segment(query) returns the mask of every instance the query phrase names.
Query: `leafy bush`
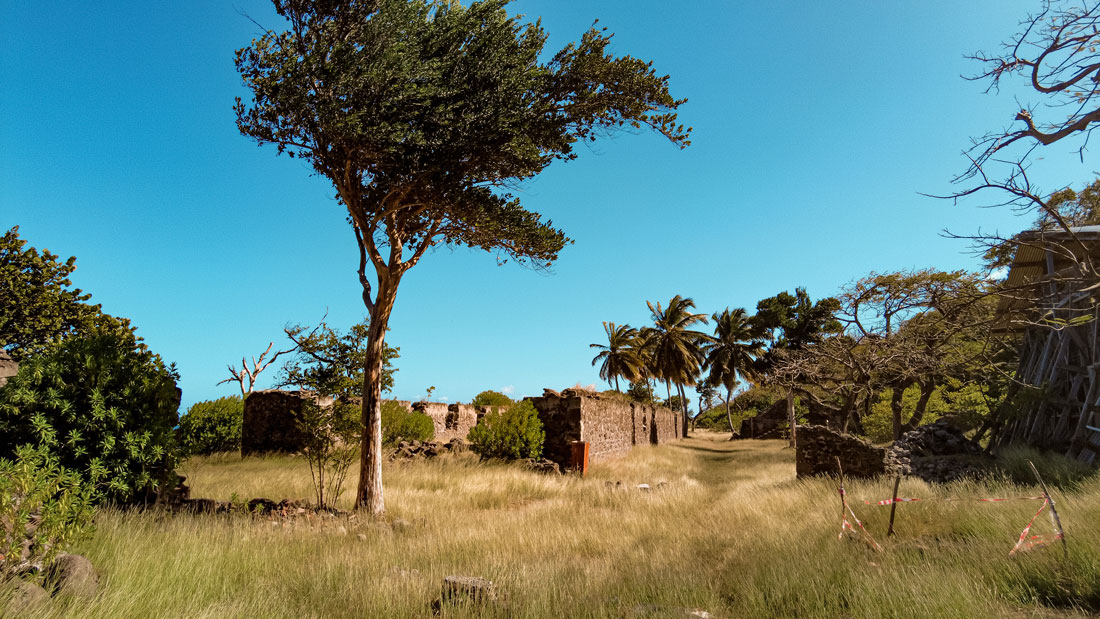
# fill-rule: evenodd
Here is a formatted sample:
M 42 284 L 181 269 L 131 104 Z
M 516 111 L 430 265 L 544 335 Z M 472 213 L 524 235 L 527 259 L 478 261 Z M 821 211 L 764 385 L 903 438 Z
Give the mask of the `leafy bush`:
M 16 449 L 14 460 L 0 459 L 0 583 L 27 570 L 40 570 L 47 565 L 55 555 L 90 532 L 94 512 L 93 501 L 94 491 L 92 486 L 84 482 L 78 474 L 60 467 L 46 448 L 25 445 Z
M 219 452 L 239 451 L 241 446 L 241 437 L 243 418 L 243 401 L 239 396 L 221 397 L 216 400 L 199 402 L 191 406 L 185 415 L 180 418 L 178 436 L 182 455 L 206 455 Z
M 496 391 L 486 390 L 476 395 L 471 403 L 475 407 L 479 407 L 488 409 L 495 407 L 501 410 L 513 404 L 513 400 L 508 396 Z
M 403 440 L 430 441 L 434 435 L 434 424 L 431 418 L 422 412 L 416 411 L 411 412 L 399 403 L 393 400 L 382 402 L 381 411 L 382 441 L 387 445 L 394 445 Z
M 528 400 L 523 400 L 505 410 L 487 413 L 469 433 L 469 439 L 473 450 L 484 458 L 503 458 L 510 459 L 537 458 L 541 456 L 545 435 L 542 424 L 532 403 Z
M 86 479 L 103 487 L 102 498 L 123 503 L 150 499 L 160 483 L 173 473 L 177 460 L 174 428 L 177 423 L 180 393 L 176 386 L 177 373 L 136 339 L 131 330 L 112 328 L 66 339 L 52 351 L 26 361 L 0 394 L 0 457 L 13 457 L 19 445 L 34 444 L 43 446 L 58 465 L 81 474 Z
M 359 407 L 348 403 L 337 401 L 328 406 L 320 406 L 307 398 L 303 403 L 298 423 L 305 440 L 300 452 L 309 464 L 318 507 L 333 507 L 341 495 L 348 470 L 359 453 L 359 443 L 362 433 L 361 413 Z

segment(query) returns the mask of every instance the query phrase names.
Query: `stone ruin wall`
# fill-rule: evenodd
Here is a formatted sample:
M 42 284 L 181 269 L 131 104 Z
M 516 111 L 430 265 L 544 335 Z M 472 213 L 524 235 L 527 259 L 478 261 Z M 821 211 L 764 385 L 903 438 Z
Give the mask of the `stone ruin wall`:
M 271 390 L 253 391 L 245 400 L 242 429 L 242 455 L 278 452 L 296 453 L 305 439 L 297 429 L 297 421 L 301 412 L 303 395 L 301 391 Z M 420 411 L 432 419 L 434 427 L 434 441 L 447 442 L 455 438 L 465 439 L 480 417 L 477 409 L 471 405 L 393 400 L 409 411 Z M 332 401 L 328 398 L 322 405 L 330 405 Z
M 624 454 L 639 445 L 662 444 L 678 439 L 681 421 L 678 414 L 666 408 L 648 404 L 637 403 L 580 390 L 568 389 L 560 393 L 548 389 L 541 397 L 529 398 L 537 411 L 546 433 L 543 456 L 563 467 L 571 465 L 573 441 L 583 441 L 589 443 L 589 463 L 593 464 Z
M 541 397 L 528 399 L 532 401 L 544 426 L 546 437 L 543 456 L 566 468 L 571 462 L 573 441 L 589 442 L 589 463 L 595 463 L 624 454 L 639 445 L 663 444 L 680 438 L 681 420 L 678 413 L 657 405 L 637 403 L 580 390 L 568 389 L 561 393 L 549 390 Z M 303 396 L 300 391 L 265 390 L 253 392 L 245 401 L 242 434 L 242 455 L 275 452 L 294 452 L 301 446 L 304 437 L 296 430 Z M 397 400 L 406 410 L 422 412 L 432 419 L 434 427 L 434 441 L 445 443 L 455 438 L 465 439 L 483 413 L 469 404 L 448 404 L 436 402 L 413 402 Z
M 466 439 L 470 431 L 476 424 L 480 416 L 478 411 L 474 406 L 465 404 L 448 404 L 433 402 L 417 402 L 409 405 L 410 409 L 422 412 L 432 419 L 434 427 L 434 434 L 433 441 L 445 443 L 456 438 Z
M 303 397 L 301 391 L 267 390 L 254 391 L 245 399 L 243 410 L 241 445 L 242 456 L 274 452 L 294 452 L 299 449 L 305 438 L 298 429 L 297 422 L 301 413 Z
M 15 376 L 18 372 L 19 364 L 13 360 L 11 358 L 3 349 L 0 349 L 0 387 L 3 387 L 7 383 L 8 379 Z

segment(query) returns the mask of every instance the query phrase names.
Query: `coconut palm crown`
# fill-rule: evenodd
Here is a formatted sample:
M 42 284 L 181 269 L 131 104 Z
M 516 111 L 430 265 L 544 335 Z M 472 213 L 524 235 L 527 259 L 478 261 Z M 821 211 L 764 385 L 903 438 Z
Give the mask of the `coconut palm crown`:
M 595 348 L 601 350 L 592 361 L 593 366 L 602 361 L 599 372 L 600 378 L 611 384 L 613 379 L 616 391 L 620 391 L 618 378 L 621 377 L 629 381 L 635 380 L 642 374 L 641 361 L 635 353 L 634 347 L 637 336 L 637 330 L 625 324 L 621 325 L 604 321 L 603 325 L 608 341 L 608 345 L 598 344 L 590 344 L 590 348 Z

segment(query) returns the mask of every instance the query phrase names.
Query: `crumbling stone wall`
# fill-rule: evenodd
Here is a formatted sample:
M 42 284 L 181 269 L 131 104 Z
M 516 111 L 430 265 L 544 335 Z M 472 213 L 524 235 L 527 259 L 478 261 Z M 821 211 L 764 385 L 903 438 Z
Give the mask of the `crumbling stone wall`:
M 854 436 L 839 433 L 820 425 L 797 426 L 796 471 L 798 477 L 821 475 L 834 475 L 838 474 L 837 459 L 839 457 L 845 477 L 873 477 L 887 472 L 886 451 Z
M 415 410 L 423 413 L 432 419 L 434 428 L 433 441 L 445 443 L 456 438 L 466 439 L 470 431 L 476 424 L 480 416 L 478 410 L 470 404 L 448 404 L 436 402 L 426 402 L 422 401 L 410 404 L 410 410 Z
M 241 456 L 276 452 L 290 453 L 298 451 L 304 442 L 305 437 L 298 427 L 304 397 L 301 391 L 262 390 L 254 391 L 245 398 L 243 409 Z
M 546 435 L 543 452 L 544 457 L 563 467 L 569 466 L 571 457 L 571 445 L 575 440 L 589 443 L 589 462 L 594 463 L 623 454 L 638 445 L 665 443 L 679 438 L 680 418 L 678 414 L 666 408 L 634 402 L 575 389 L 567 389 L 560 393 L 546 389 L 542 397 L 529 398 L 537 411 Z
M 7 352 L 0 348 L 0 387 L 3 387 L 7 383 L 8 379 L 18 374 L 19 364 L 10 357 Z
M 302 409 L 302 403 L 305 398 L 313 398 L 320 406 L 331 406 L 334 401 L 330 398 L 318 399 L 308 392 L 280 390 L 279 389 L 254 391 L 245 399 L 242 426 L 242 455 L 273 453 L 293 453 L 299 451 L 303 445 L 306 437 L 299 429 L 298 422 Z M 413 411 L 413 404 L 407 401 L 396 401 L 409 411 Z M 442 405 L 444 417 L 446 415 L 447 405 Z

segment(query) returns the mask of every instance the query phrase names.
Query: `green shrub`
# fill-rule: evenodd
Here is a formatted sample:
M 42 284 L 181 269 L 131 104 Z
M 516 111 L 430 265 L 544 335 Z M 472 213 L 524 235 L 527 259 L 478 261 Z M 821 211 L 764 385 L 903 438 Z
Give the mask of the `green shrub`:
M 307 399 L 303 402 L 298 424 L 305 441 L 299 452 L 308 461 L 318 507 L 334 507 L 342 493 L 349 468 L 359 455 L 359 444 L 362 434 L 362 419 L 360 407 L 339 400 L 328 406 L 318 406 L 313 400 Z
M 105 329 L 89 335 L 70 337 L 48 353 L 27 360 L 0 393 L 0 457 L 13 458 L 18 446 L 28 444 L 42 445 L 58 465 L 76 472 L 103 489 L 102 498 L 123 503 L 150 500 L 161 481 L 173 474 L 177 459 L 174 429 L 178 421 L 180 393 L 175 384 L 179 374 L 137 340 L 128 329 Z
M 399 403 L 391 400 L 383 402 L 381 409 L 382 441 L 387 445 L 394 445 L 403 440 L 411 441 L 416 440 L 423 442 L 431 440 L 434 436 L 434 424 L 431 418 L 419 411 L 409 411 Z
M 471 403 L 475 407 L 479 407 L 488 409 L 495 407 L 501 410 L 513 404 L 513 400 L 502 393 L 490 390 L 486 390 L 476 395 Z
M 541 456 L 545 435 L 542 424 L 532 403 L 528 400 L 523 400 L 505 410 L 487 413 L 469 433 L 469 440 L 473 450 L 484 458 L 503 458 L 510 459 L 537 458 Z
M 182 455 L 207 455 L 220 452 L 239 451 L 241 446 L 241 437 L 243 418 L 243 401 L 239 396 L 221 397 L 216 400 L 199 402 L 191 406 L 185 415 L 180 418 L 178 436 Z
M 78 474 L 60 467 L 45 447 L 24 445 L 15 450 L 15 459 L 0 459 L 0 583 L 30 568 L 41 568 L 47 565 L 56 554 L 86 536 L 90 531 L 94 512 L 93 501 L 94 491 L 91 485 L 84 482 Z

